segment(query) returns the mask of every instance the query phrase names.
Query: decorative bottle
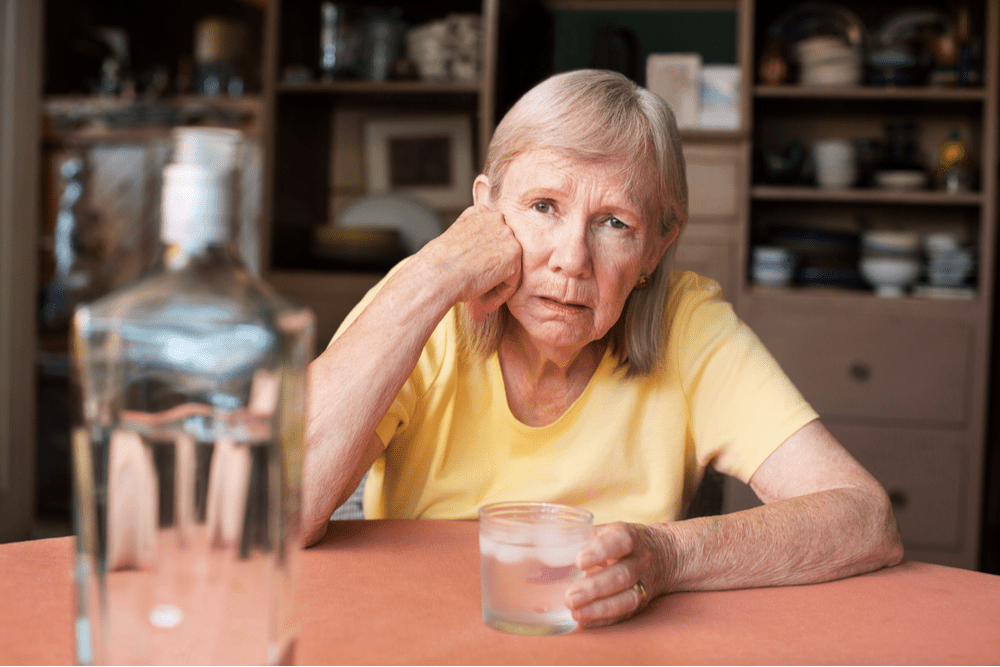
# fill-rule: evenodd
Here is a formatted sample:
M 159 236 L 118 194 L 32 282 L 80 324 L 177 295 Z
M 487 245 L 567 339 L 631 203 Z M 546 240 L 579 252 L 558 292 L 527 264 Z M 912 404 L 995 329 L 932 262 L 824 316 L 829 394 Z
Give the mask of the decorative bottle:
M 293 660 L 296 637 L 295 603 L 305 399 L 305 371 L 313 343 L 314 317 L 308 310 L 280 296 L 243 267 L 231 243 L 238 199 L 234 195 L 239 173 L 242 139 L 237 131 L 187 128 L 176 131 L 174 159 L 163 174 L 162 225 L 163 256 L 156 270 L 131 285 L 78 308 L 74 316 L 73 349 L 80 413 L 73 434 L 75 519 L 77 538 L 76 660 L 81 664 L 278 664 Z

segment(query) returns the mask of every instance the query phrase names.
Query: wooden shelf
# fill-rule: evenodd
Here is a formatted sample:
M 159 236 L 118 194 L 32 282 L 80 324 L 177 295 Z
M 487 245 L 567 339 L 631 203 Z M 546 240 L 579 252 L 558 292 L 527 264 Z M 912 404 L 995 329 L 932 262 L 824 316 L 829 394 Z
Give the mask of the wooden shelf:
M 953 194 L 941 190 L 893 191 L 873 187 L 829 190 L 813 186 L 748 184 L 745 224 L 737 258 L 736 310 L 769 349 L 803 396 L 832 424 L 835 435 L 887 488 L 912 488 L 914 496 L 928 492 L 925 480 L 938 473 L 938 462 L 910 463 L 921 440 L 932 444 L 953 437 L 949 465 L 962 470 L 962 488 L 951 487 L 944 496 L 924 495 L 928 504 L 947 499 L 949 514 L 938 519 L 897 507 L 908 557 L 951 566 L 976 568 L 982 521 L 983 456 L 992 404 L 989 398 L 990 355 L 996 353 L 995 312 L 997 225 L 998 143 L 1000 94 L 1000 0 L 983 0 L 970 6 L 973 29 L 981 43 L 980 85 L 966 87 L 857 85 L 847 86 L 763 85 L 752 79 L 768 47 L 771 26 L 789 2 L 777 7 L 759 0 L 742 1 L 739 40 L 745 85 L 743 102 L 749 114 L 751 156 L 798 139 L 805 147 L 824 137 L 889 140 L 887 123 L 901 118 L 915 122 L 914 143 L 921 160 L 932 160 L 954 127 L 968 143 L 971 167 L 978 172 L 979 191 Z M 753 244 L 767 242 L 773 225 L 793 222 L 798 227 L 820 229 L 900 229 L 926 233 L 941 228 L 955 231 L 975 253 L 975 292 L 953 293 L 951 299 L 911 294 L 887 299 L 869 291 L 820 286 L 766 287 L 750 281 Z M 844 6 L 869 20 L 907 9 L 912 2 L 889 0 L 873 8 L 863 0 L 848 0 Z M 956 528 L 945 540 L 924 540 L 945 523 Z M 746 505 L 727 501 L 727 511 L 743 509 Z M 805 251 L 802 262 L 807 268 L 812 260 Z
M 781 201 L 890 204 L 946 206 L 981 206 L 985 197 L 981 192 L 958 193 L 948 193 L 943 191 L 925 190 L 903 191 L 857 188 L 841 190 L 830 190 L 807 186 L 784 186 L 756 185 L 751 188 L 751 197 L 756 200 Z
M 403 81 L 389 81 L 383 82 L 344 80 L 342 81 L 314 81 L 303 83 L 288 83 L 284 82 L 277 84 L 277 91 L 282 94 L 336 94 L 340 93 L 363 94 L 464 94 L 468 95 L 480 93 L 480 84 L 476 82 Z
M 101 143 L 145 143 L 168 138 L 175 127 L 184 123 L 185 119 L 218 116 L 215 120 L 240 126 L 247 136 L 256 137 L 260 135 L 260 125 L 263 113 L 263 99 L 257 95 L 234 96 L 201 96 L 185 95 L 152 100 L 88 96 L 48 96 L 43 101 L 43 113 L 50 119 L 73 124 L 71 128 L 59 127 L 59 121 L 46 126 L 43 135 L 46 140 L 64 145 L 85 146 Z
M 699 128 L 680 128 L 680 134 L 683 141 L 692 141 L 713 143 L 718 142 L 734 142 L 743 140 L 748 137 L 748 131 L 744 130 L 730 130 Z
M 753 94 L 757 98 L 802 99 L 876 100 L 880 101 L 893 100 L 912 100 L 946 102 L 983 102 L 986 98 L 986 92 L 981 88 L 952 88 L 913 86 L 855 86 L 845 87 L 789 85 L 759 85 L 754 87 Z
M 617 11 L 737 11 L 739 7 L 739 0 L 614 0 L 610 2 L 606 0 L 543 0 L 543 4 L 550 10 L 559 11 L 606 11 L 611 7 Z
M 745 315 L 752 320 L 756 314 L 764 314 L 768 317 L 788 317 L 790 321 L 798 321 L 803 318 L 829 322 L 861 322 L 884 321 L 911 322 L 916 327 L 920 321 L 930 320 L 968 323 L 975 328 L 980 319 L 980 313 L 985 304 L 982 292 L 978 290 L 972 298 L 931 298 L 908 295 L 892 298 L 881 297 L 869 290 L 819 286 L 774 287 L 751 284 L 746 285 L 741 295 Z

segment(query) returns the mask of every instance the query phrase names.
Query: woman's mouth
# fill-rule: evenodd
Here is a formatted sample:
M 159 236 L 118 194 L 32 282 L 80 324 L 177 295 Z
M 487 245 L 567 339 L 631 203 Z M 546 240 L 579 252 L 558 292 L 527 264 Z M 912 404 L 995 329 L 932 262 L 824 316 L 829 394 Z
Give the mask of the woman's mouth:
M 542 296 L 544 297 L 539 297 L 542 302 L 549 307 L 559 311 L 571 313 L 578 313 L 588 309 L 588 307 L 582 304 L 562 301 L 557 299 Z

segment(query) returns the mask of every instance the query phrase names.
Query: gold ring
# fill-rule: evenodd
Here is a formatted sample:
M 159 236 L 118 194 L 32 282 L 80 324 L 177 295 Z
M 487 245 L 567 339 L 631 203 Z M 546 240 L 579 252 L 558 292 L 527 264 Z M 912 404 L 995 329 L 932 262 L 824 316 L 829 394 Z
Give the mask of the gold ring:
M 640 605 L 646 601 L 647 593 L 645 587 L 642 581 L 638 580 L 632 588 L 640 595 L 640 599 L 639 603 Z

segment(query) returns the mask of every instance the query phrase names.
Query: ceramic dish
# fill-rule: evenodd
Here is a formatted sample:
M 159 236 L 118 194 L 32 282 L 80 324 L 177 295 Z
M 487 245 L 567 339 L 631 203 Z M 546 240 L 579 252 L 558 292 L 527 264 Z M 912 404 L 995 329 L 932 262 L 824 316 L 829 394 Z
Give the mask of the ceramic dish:
M 375 261 L 393 262 L 401 259 L 404 254 L 401 235 L 397 229 L 367 228 L 363 227 L 353 228 L 337 227 L 328 225 L 316 229 L 314 233 L 314 252 L 321 257 L 334 260 Z
M 445 229 L 440 217 L 430 206 L 415 198 L 405 195 L 390 193 L 384 193 L 364 197 L 353 202 L 346 207 L 337 218 L 334 225 L 338 227 L 398 230 L 406 254 L 411 255 L 415 253 L 426 243 L 440 234 Z
M 793 7 L 775 21 L 769 29 L 769 36 L 791 44 L 820 35 L 832 35 L 841 37 L 860 54 L 866 53 L 870 42 L 870 31 L 857 15 L 845 6 L 835 3 L 807 2 Z
M 922 188 L 926 185 L 927 176 L 924 171 L 916 170 L 886 170 L 876 172 L 874 176 L 875 183 L 878 188 L 889 190 L 908 191 L 917 190 Z
M 863 257 L 860 263 L 860 271 L 865 278 L 875 289 L 876 295 L 884 297 L 897 297 L 902 295 L 905 289 L 915 283 L 920 273 L 920 264 L 918 260 L 898 257 Z
M 862 248 L 865 253 L 879 253 L 895 255 L 915 255 L 920 251 L 921 237 L 919 233 L 910 231 L 882 230 L 870 230 L 862 234 Z
M 875 37 L 879 44 L 886 46 L 898 45 L 919 34 L 923 31 L 933 31 L 944 35 L 951 31 L 952 25 L 950 17 L 942 12 L 930 9 L 908 9 L 897 12 L 886 19 L 876 32 Z

